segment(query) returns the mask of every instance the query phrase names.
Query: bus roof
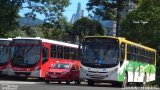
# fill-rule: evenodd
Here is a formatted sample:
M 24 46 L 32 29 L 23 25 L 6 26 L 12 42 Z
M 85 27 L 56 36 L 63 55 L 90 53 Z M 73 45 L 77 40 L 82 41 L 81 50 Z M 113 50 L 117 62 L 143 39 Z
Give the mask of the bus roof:
M 46 39 L 38 37 L 34 38 L 28 37 L 17 37 L 12 39 L 25 39 L 38 40 L 42 40 L 40 41 L 45 42 L 53 44 L 65 46 L 69 47 L 78 48 L 78 45 L 74 44 L 72 44 L 64 42 L 54 40 Z
M 12 38 L 0 38 L 0 40 L 12 41 Z
M 124 42 L 128 44 L 134 45 L 138 47 L 144 48 L 152 51 L 157 51 L 155 49 L 142 45 L 128 40 L 123 37 L 119 37 L 105 36 L 87 36 L 83 38 L 91 38 L 89 37 L 93 38 L 97 38 L 95 37 L 102 38 L 109 38 L 116 39 L 122 42 Z

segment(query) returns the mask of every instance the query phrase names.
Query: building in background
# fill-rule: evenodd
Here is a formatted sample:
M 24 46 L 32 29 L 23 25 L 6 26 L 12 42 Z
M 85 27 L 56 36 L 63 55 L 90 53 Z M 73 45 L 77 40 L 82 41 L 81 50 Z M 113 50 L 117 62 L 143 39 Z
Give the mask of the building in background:
M 71 23 L 73 24 L 75 22 L 82 17 L 83 17 L 83 10 L 81 8 L 81 3 L 78 3 L 77 9 L 76 13 L 73 14 L 71 19 L 70 22 Z
M 96 15 L 92 18 L 95 20 L 96 20 L 101 23 L 101 24 L 105 31 L 105 35 L 108 36 L 116 36 L 116 21 L 110 20 L 102 20 L 102 18 L 100 16 Z

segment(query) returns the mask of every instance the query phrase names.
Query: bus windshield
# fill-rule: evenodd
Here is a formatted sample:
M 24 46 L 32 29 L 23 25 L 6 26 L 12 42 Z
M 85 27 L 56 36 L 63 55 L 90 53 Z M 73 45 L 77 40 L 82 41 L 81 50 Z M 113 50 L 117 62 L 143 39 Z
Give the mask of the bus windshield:
M 40 59 L 40 46 L 36 45 L 14 45 L 16 46 L 11 46 L 11 61 L 12 65 L 17 66 L 31 67 L 38 63 L 38 62 Z
M 8 54 L 9 46 L 0 45 L 0 65 L 2 65 L 7 64 L 8 60 L 8 56 L 10 56 Z
M 111 43 L 95 42 L 85 42 L 84 44 L 83 42 L 82 49 L 82 64 L 92 67 L 101 67 L 99 68 L 106 67 L 110 67 L 114 66 L 118 64 L 118 42 L 116 43 Z

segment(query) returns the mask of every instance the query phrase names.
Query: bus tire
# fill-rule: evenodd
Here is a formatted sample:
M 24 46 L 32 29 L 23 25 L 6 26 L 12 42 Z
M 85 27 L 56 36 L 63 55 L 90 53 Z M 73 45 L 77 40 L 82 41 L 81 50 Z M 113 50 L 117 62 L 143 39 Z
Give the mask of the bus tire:
M 147 76 L 145 72 L 143 80 L 143 87 L 145 87 L 147 82 Z
M 122 88 L 123 88 L 127 87 L 128 83 L 128 76 L 127 71 L 124 76 L 123 85 L 122 83 Z
M 58 81 L 58 84 L 61 84 L 61 81 Z
M 90 80 L 88 80 L 88 86 L 94 86 L 94 81 Z
M 66 82 L 66 84 L 70 84 L 71 81 L 71 77 L 69 76 Z
M 75 83 L 76 84 L 81 84 L 81 81 L 80 80 L 76 80 Z
M 49 80 L 45 80 L 45 83 L 49 83 L 50 81 Z
M 123 83 L 121 82 L 114 82 L 113 81 L 112 86 L 117 87 L 121 87 Z

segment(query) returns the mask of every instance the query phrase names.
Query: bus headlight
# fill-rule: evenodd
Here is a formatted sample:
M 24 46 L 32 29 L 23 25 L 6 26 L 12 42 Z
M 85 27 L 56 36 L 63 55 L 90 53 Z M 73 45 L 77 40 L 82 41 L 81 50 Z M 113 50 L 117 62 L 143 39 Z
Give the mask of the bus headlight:
M 118 71 L 118 68 L 114 69 L 113 71 L 109 72 L 109 75 L 107 76 L 110 76 Z
M 86 70 L 84 68 L 80 67 L 80 71 L 84 73 L 86 73 Z

